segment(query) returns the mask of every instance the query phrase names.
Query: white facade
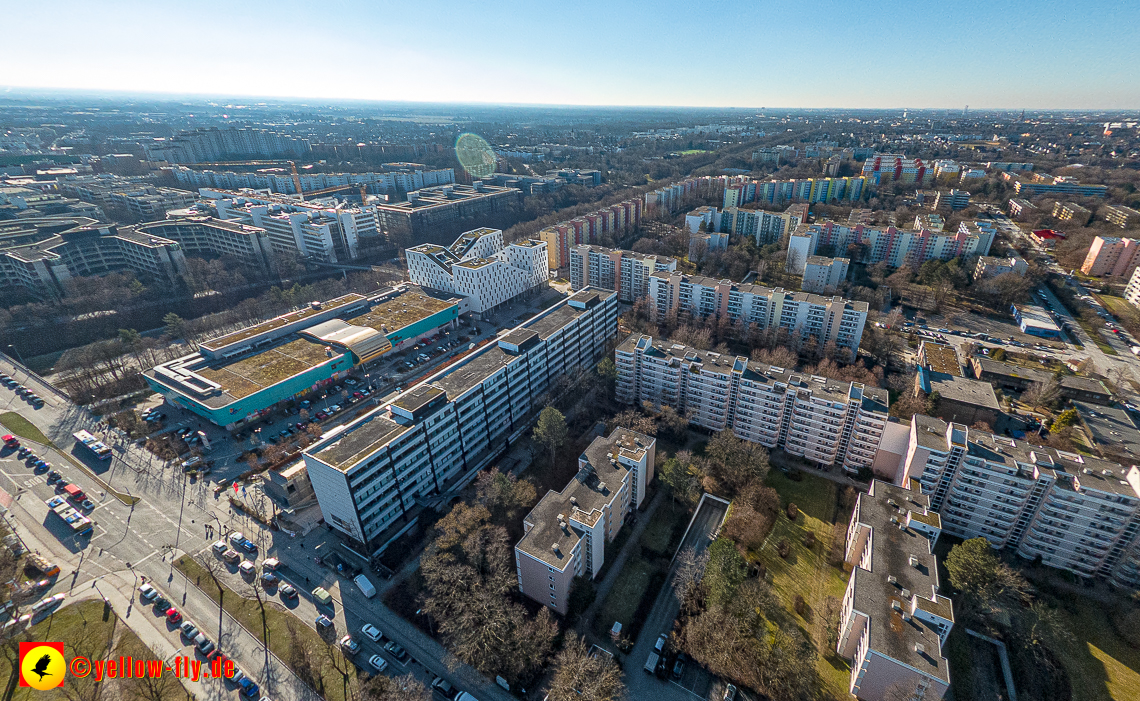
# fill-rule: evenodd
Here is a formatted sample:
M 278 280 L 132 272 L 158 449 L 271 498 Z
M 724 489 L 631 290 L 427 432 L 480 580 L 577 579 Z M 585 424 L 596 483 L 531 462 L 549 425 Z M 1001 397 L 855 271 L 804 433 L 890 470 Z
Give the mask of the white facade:
M 1026 559 L 1042 558 L 1042 563 L 1086 577 L 1105 577 L 1120 585 L 1134 587 L 1140 584 L 1140 467 L 1127 467 L 1095 458 L 1037 446 L 918 414 L 912 422 L 910 444 L 902 468 L 902 481 L 918 480 L 933 509 L 941 514 L 944 531 L 962 538 L 985 537 L 997 548 L 1010 548 Z
M 850 261 L 846 258 L 832 258 L 817 256 L 807 258 L 801 284 L 801 291 L 822 294 L 833 294 L 846 279 Z
M 737 437 L 804 457 L 821 465 L 838 464 L 851 473 L 871 466 L 887 420 L 888 398 L 886 390 L 796 372 L 666 342 L 654 342 L 650 336 L 630 336 L 616 351 L 618 401 L 631 404 L 649 403 L 673 407 L 697 426 L 716 431 L 731 429 Z
M 611 249 L 590 245 L 579 245 L 570 248 L 570 287 L 575 290 L 589 286 L 618 291 L 620 301 L 631 302 L 647 295 L 650 276 L 658 271 L 676 271 L 678 261 L 669 257 L 643 254 L 619 249 Z
M 840 297 L 827 297 L 809 293 L 788 291 L 703 277 L 692 277 L 670 272 L 656 272 L 649 279 L 650 312 L 658 320 L 672 314 L 688 313 L 697 318 L 726 318 L 730 321 L 755 326 L 755 330 L 782 329 L 790 336 L 797 334 L 804 338 L 811 336 L 822 346 L 832 343 L 848 352 L 852 361 L 859 346 L 869 307 L 866 302 L 848 300 Z
M 815 236 L 808 232 L 792 234 L 789 238 L 785 267 L 787 272 L 793 274 L 800 274 L 804 273 L 807 259 L 815 255 L 816 243 Z
M 529 431 L 540 399 L 561 375 L 575 376 L 592 368 L 602 357 L 617 331 L 617 297 L 613 292 L 586 289 L 548 309 L 487 346 L 443 368 L 390 402 L 372 411 L 306 449 L 303 456 L 317 498 L 328 525 L 362 543 L 376 544 L 376 538 L 407 515 L 419 499 L 463 486 L 521 436 Z
M 548 243 L 531 239 L 503 246 L 502 231 L 495 229 L 477 229 L 463 234 L 449 248 L 427 243 L 405 250 L 410 280 L 415 284 L 465 296 L 469 311 L 481 314 L 546 283 L 549 279 Z

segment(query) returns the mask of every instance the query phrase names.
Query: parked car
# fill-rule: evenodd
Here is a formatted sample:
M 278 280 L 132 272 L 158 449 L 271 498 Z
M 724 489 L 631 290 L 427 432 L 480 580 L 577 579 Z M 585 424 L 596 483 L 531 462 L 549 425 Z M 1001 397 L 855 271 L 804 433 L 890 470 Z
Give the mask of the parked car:
M 394 641 L 389 641 L 383 648 L 396 659 L 402 662 L 408 657 L 407 652 L 398 644 Z
M 218 540 L 213 543 L 211 547 L 214 553 L 219 555 L 224 553 L 228 548 L 227 543 L 223 540 Z
M 241 560 L 240 554 L 236 551 L 231 549 L 227 549 L 222 556 L 223 560 L 228 563 L 232 564 L 236 563 Z
M 723 701 L 735 701 L 737 694 L 737 687 L 732 684 L 728 684 L 726 687 L 723 697 L 722 696 Z
M 322 587 L 317 586 L 311 593 L 314 599 L 319 603 L 326 606 L 330 605 L 332 602 L 332 598 L 328 591 Z
M 192 640 L 198 635 L 198 631 L 195 625 L 188 621 L 186 621 L 181 624 L 180 629 L 181 635 Z
M 143 583 L 138 589 L 141 599 L 145 601 L 150 601 L 158 596 L 158 592 L 150 583 Z
M 287 583 L 284 583 L 279 586 L 278 591 L 283 597 L 288 598 L 295 598 L 297 595 L 297 590 L 291 585 Z
M 447 699 L 452 699 L 456 696 L 457 691 L 450 683 L 441 677 L 436 676 L 431 685 L 432 690 Z
M 171 607 L 166 611 L 165 616 L 168 622 L 177 624 L 182 618 L 181 613 L 175 608 Z
M 242 538 L 238 543 L 242 548 L 248 552 L 256 552 L 257 548 L 256 544 L 247 538 Z
M 239 571 L 244 575 L 248 575 L 252 576 L 256 571 L 256 565 L 252 562 L 248 560 L 243 560 L 239 565 Z
M 316 617 L 316 625 L 320 628 L 331 628 L 333 624 L 330 618 L 322 614 Z
M 361 631 L 365 636 L 374 641 L 377 642 L 381 640 L 383 636 L 380 630 L 370 624 L 366 624 L 362 627 Z
M 343 649 L 347 650 L 350 654 L 354 654 L 358 652 L 360 648 L 360 644 L 353 639 L 351 635 L 347 634 L 340 639 L 339 644 Z
M 379 672 L 384 672 L 388 665 L 387 661 L 383 659 L 380 655 L 372 655 L 369 661 L 372 666 Z

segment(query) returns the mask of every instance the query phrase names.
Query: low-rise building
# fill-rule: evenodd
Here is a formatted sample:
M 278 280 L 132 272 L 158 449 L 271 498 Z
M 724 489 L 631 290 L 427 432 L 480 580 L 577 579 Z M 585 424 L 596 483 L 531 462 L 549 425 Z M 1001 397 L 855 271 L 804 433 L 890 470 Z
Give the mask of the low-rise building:
M 950 685 L 949 664 L 942 651 L 955 621 L 952 601 L 940 592 L 937 561 L 932 549 L 942 531 L 940 516 L 929 508 L 929 498 L 919 492 L 917 483 L 908 482 L 902 487 L 873 479 L 867 493 L 859 495 L 846 534 L 845 561 L 852 572 L 840 608 L 837 653 L 851 662 L 849 690 L 853 697 L 867 701 L 892 701 L 896 699 L 942 699 Z
M 1012 255 L 1008 257 L 979 256 L 973 275 L 975 280 L 987 277 L 991 277 L 1012 272 L 1024 276 L 1028 269 L 1028 263 L 1018 255 Z
M 953 211 L 964 209 L 969 205 L 970 199 L 970 192 L 963 190 L 951 189 L 947 191 L 939 191 L 936 197 L 934 205 L 934 209 L 945 209 Z
M 264 475 L 263 486 L 266 493 L 287 508 L 293 509 L 304 506 L 314 501 L 316 497 L 303 460 L 298 460 L 280 469 L 270 470 Z
M 616 393 L 619 402 L 638 405 L 646 401 L 658 406 L 671 406 L 695 425 L 711 431 L 732 430 L 737 437 L 799 456 L 820 465 L 841 465 L 848 473 L 871 467 L 887 420 L 888 394 L 883 389 L 798 373 L 790 370 L 654 339 L 648 336 L 631 336 L 615 351 L 618 374 Z
M 731 322 L 752 325 L 760 332 L 784 333 L 788 339 L 797 334 L 804 339 L 811 337 L 823 348 L 833 343 L 853 360 L 858 349 L 869 308 L 867 302 L 855 301 L 836 296 L 831 297 L 748 284 L 662 271 L 650 275 L 648 290 L 651 316 L 660 319 L 685 312 L 702 319 L 725 319 Z
M 916 216 L 914 225 L 914 229 L 919 230 L 925 230 L 937 232 L 943 231 L 945 226 L 945 220 L 941 215 L 934 213 L 921 214 Z
M 947 420 L 970 424 L 981 421 L 993 427 L 1002 412 L 991 384 L 963 376 L 954 346 L 925 341 L 919 346 L 918 365 L 915 381 L 915 393 L 922 392 L 935 399 L 934 414 Z
M 1127 468 L 1108 461 L 1031 444 L 922 415 L 913 416 L 909 447 L 900 472 L 903 485 L 917 479 L 932 511 L 939 512 L 944 532 L 962 538 L 985 537 L 994 547 L 1012 550 L 1020 557 L 1086 577 L 1105 578 L 1120 586 L 1134 587 L 1140 584 L 1140 467 Z
M 1124 205 L 1109 205 L 1104 208 L 1104 212 L 1105 220 L 1122 229 L 1126 229 L 1136 225 L 1140 220 L 1140 211 Z
M 1020 197 L 1027 199 L 1042 195 L 1066 195 L 1082 197 L 1094 197 L 1105 198 L 1108 193 L 1108 187 L 1104 185 L 1085 185 L 1075 182 L 1056 181 L 1052 182 L 1031 182 L 1017 178 L 1012 178 L 1014 182 L 1014 191 Z
M 142 373 L 149 386 L 167 399 L 217 425 L 233 429 L 263 417 L 276 405 L 345 377 L 354 368 L 414 344 L 417 340 L 457 325 L 458 300 L 444 298 L 403 284 L 368 297 L 352 293 L 326 302 L 319 302 L 250 327 L 200 343 L 198 351 L 158 365 Z
M 503 245 L 502 230 L 484 228 L 465 232 L 448 247 L 431 244 L 423 244 L 405 250 L 411 283 L 464 297 L 465 303 L 462 310 L 480 314 L 488 313 L 524 294 L 546 285 L 550 277 L 547 245 L 544 241 L 528 240 Z
M 1053 204 L 1052 216 L 1060 221 L 1071 221 L 1077 226 L 1085 226 L 1090 222 L 1093 216 L 1092 211 L 1076 203 L 1070 201 L 1066 202 L 1059 201 Z
M 1122 277 L 1131 276 L 1140 263 L 1140 258 L 1137 254 L 1140 249 L 1140 240 L 1130 238 L 1096 236 L 1081 267 L 1081 272 L 1092 277 L 1111 276 Z
M 523 520 L 524 534 L 515 547 L 515 561 L 520 593 L 564 615 L 568 612 L 569 594 L 575 576 L 590 580 L 597 577 L 605 561 L 607 544 L 615 538 L 629 513 L 641 506 L 645 499 L 647 486 L 654 476 L 655 439 L 637 432 L 618 427 L 607 437 L 596 437 L 579 457 L 578 472 L 561 491 L 549 491 Z
M 850 260 L 846 258 L 831 258 L 819 256 L 811 256 L 807 258 L 801 283 L 801 291 L 825 295 L 834 294 L 841 285 L 846 281 Z
M 971 373 L 977 378 L 1005 391 L 1021 392 L 1036 383 L 1046 384 L 1053 378 L 1053 374 L 1045 371 L 1017 366 L 981 357 L 975 357 L 970 360 Z M 1068 400 L 1107 405 L 1112 403 L 1112 394 L 1101 380 L 1088 377 L 1065 375 L 1059 379 L 1061 397 Z
M 1011 312 L 1023 333 L 1043 338 L 1061 339 L 1061 329 L 1043 308 L 1035 305 L 1015 305 L 1010 306 Z
M 1065 234 L 1051 229 L 1042 229 L 1038 230 L 1033 230 L 1029 237 L 1038 245 L 1044 248 L 1053 248 L 1057 242 L 1067 239 Z

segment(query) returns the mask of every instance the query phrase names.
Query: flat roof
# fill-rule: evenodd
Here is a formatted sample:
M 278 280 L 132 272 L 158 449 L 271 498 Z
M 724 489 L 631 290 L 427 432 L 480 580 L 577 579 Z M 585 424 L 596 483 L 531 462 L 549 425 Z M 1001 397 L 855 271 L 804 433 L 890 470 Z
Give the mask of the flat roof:
M 1059 327 L 1049 316 L 1043 308 L 1035 305 L 1014 305 L 1018 313 L 1021 317 L 1022 323 L 1037 328 L 1050 329 L 1060 331 Z
M 780 288 L 771 288 L 749 283 L 737 283 L 730 280 L 720 280 L 704 276 L 690 276 L 671 271 L 655 271 L 651 276 L 667 280 L 672 276 L 679 276 L 681 284 L 697 285 L 714 288 L 720 285 L 726 285 L 733 291 L 769 297 L 774 293 L 782 293 L 784 297 L 793 301 L 824 305 L 836 302 L 841 302 L 847 307 L 857 311 L 869 311 L 869 303 L 861 301 L 853 300 L 837 296 L 830 297 L 798 291 L 791 291 Z
M 912 490 L 875 480 L 872 485 L 873 494 L 860 495 L 859 521 L 870 527 L 871 569 L 854 568 L 854 608 L 868 616 L 869 648 L 936 678 L 949 683 L 948 661 L 943 657 L 938 632 L 932 625 L 912 616 L 902 617 L 910 612 L 912 603 L 918 604 L 925 598 L 935 614 L 954 622 L 952 605 L 946 597 L 938 595 L 939 582 L 936 560 L 927 537 L 910 528 L 902 529 L 894 520 L 904 523 L 907 512 L 927 512 L 929 504 L 928 497 Z
M 306 306 L 305 308 L 288 313 L 224 336 L 201 343 L 200 346 L 212 351 L 292 323 L 323 312 L 356 302 L 363 301 L 365 296 L 354 293 L 350 293 L 321 303 L 319 307 Z
M 411 428 L 397 423 L 381 413 L 373 412 L 359 422 L 348 425 L 328 443 L 312 454 L 316 458 L 336 469 L 343 472 L 357 464 L 362 457 L 373 452 Z
M 1119 452 L 1124 452 L 1140 463 L 1140 428 L 1138 428 L 1139 416 L 1127 410 L 1115 407 L 1095 405 L 1082 402 L 1072 402 L 1073 406 L 1077 409 L 1082 421 L 1089 429 L 1096 444 L 1103 446 L 1110 446 Z
M 955 348 L 949 345 L 923 341 L 920 348 L 922 352 L 928 368 L 935 372 L 958 376 L 962 376 L 961 366 Z
M 619 452 L 630 459 L 640 461 L 655 445 L 655 439 L 640 433 L 618 427 L 607 437 L 596 437 L 579 457 L 579 472 L 559 491 L 549 490 L 523 521 L 531 527 L 515 547 L 520 550 L 560 570 L 570 563 L 571 550 L 580 538 L 573 526 L 564 529 L 559 525 L 558 516 L 562 515 L 592 526 L 602 517 L 604 507 L 612 502 L 619 492 L 619 488 L 631 470 L 616 458 Z
M 236 360 L 208 363 L 203 367 L 192 371 L 220 385 L 228 401 L 221 401 L 218 407 L 250 395 L 330 360 L 325 351 L 325 346 L 302 337 L 296 337 L 282 344 Z M 208 398 L 204 403 L 213 407 L 214 401 Z
M 923 373 L 928 387 L 926 391 L 930 392 L 937 391 L 942 398 L 964 404 L 983 407 L 999 412 L 1001 408 L 996 398 L 993 387 L 990 383 L 949 374 L 929 371 L 924 369 Z
M 389 334 L 422 320 L 447 309 L 455 304 L 426 294 L 421 291 L 409 290 L 399 295 L 375 305 L 368 312 L 346 319 L 349 324 L 370 327 Z

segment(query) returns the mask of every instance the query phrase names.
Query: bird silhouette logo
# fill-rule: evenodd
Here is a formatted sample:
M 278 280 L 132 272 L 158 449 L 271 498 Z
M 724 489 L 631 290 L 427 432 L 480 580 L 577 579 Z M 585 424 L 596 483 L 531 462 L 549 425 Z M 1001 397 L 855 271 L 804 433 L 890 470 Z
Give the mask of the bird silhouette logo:
M 64 681 L 66 666 L 64 655 L 64 642 L 20 642 L 19 660 L 20 676 L 19 683 L 20 687 L 29 687 L 39 690 L 46 690 L 62 686 Z
M 32 673 L 37 674 L 42 682 L 43 676 L 49 676 L 52 674 L 47 670 L 49 669 L 53 659 L 50 654 L 44 654 L 38 660 L 32 670 Z

